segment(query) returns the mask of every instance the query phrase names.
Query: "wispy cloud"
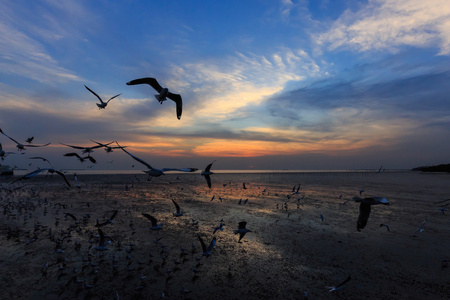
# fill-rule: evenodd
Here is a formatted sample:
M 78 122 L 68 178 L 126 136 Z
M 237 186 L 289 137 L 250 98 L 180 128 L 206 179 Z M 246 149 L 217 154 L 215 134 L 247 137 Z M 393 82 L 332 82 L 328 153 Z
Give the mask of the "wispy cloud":
M 340 48 L 358 51 L 385 50 L 396 52 L 403 46 L 428 47 L 439 47 L 439 54 L 446 55 L 450 54 L 450 3 L 445 0 L 433 0 L 429 1 L 413 0 L 373 0 L 356 11 L 347 10 L 332 24 L 330 30 L 316 38 L 318 43 L 326 46 L 329 51 Z

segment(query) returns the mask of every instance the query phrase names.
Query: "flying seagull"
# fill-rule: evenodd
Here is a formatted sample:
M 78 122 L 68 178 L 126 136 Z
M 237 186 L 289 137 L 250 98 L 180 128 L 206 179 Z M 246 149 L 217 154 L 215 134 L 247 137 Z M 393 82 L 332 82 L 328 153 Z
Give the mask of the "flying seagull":
M 53 167 L 49 160 L 43 157 L 30 157 L 30 159 L 39 159 L 43 161 L 48 163 L 52 169 Z
M 355 196 L 351 199 L 356 202 L 360 202 L 359 214 L 357 222 L 357 230 L 360 231 L 366 226 L 371 210 L 371 206 L 374 205 L 381 204 L 386 205 L 390 205 L 388 200 L 386 198 L 382 197 L 371 197 L 363 198 Z
M 92 163 L 96 163 L 96 161 L 93 157 L 89 155 L 85 157 L 81 157 L 79 154 L 75 153 L 68 153 L 64 154 L 64 156 L 69 157 L 75 156 L 76 157 L 82 162 L 86 159 L 90 160 Z
M 29 145 L 31 144 L 25 145 L 18 142 L 14 139 L 10 137 L 3 132 L 1 128 L 0 129 L 0 133 L 1 133 L 7 137 L 15 143 L 16 143 L 16 147 L 17 147 L 19 151 L 26 150 L 25 146 L 26 147 L 42 147 L 50 145 L 50 143 L 49 143 L 42 145 Z
M 31 144 L 34 139 L 34 136 L 27 138 L 26 141 L 27 143 Z
M 92 140 L 91 141 L 96 143 L 101 146 L 105 147 L 105 151 L 108 153 L 113 152 L 113 149 L 125 148 L 128 146 L 107 146 L 110 144 L 105 144 Z
M 206 167 L 204 171 L 202 171 L 201 175 L 204 176 L 207 182 L 208 187 L 211 188 L 211 182 L 210 175 L 214 174 L 214 173 L 210 171 L 210 170 L 212 166 L 212 164 L 216 161 L 214 161 Z
M 246 226 L 247 222 L 243 221 L 238 223 L 238 229 L 233 231 L 235 235 L 236 234 L 239 233 L 240 236 L 239 237 L 238 243 L 241 243 L 241 240 L 247 232 L 252 232 L 246 228 Z
M 328 287 L 326 287 L 330 289 L 329 292 L 338 291 L 342 289 L 344 284 L 345 284 L 350 281 L 352 277 L 351 276 L 350 274 L 344 281 L 339 284 L 335 286 Z
M 202 248 L 202 255 L 207 257 L 211 256 L 211 252 L 216 242 L 216 237 L 213 238 L 208 247 L 207 248 L 203 240 L 199 235 L 198 238 L 201 244 Z
M 110 101 L 115 98 L 122 94 L 119 94 L 112 97 L 107 101 L 105 102 L 93 91 L 85 85 L 84 85 L 87 90 L 88 90 L 98 98 L 100 102 L 100 104 L 98 103 L 95 104 L 100 108 L 98 109 L 105 109 L 105 108 L 109 102 Z
M 157 219 L 154 217 L 146 213 L 142 213 L 142 215 L 151 221 L 152 225 L 151 230 L 158 230 L 162 229 L 162 227 L 163 223 L 159 224 L 157 224 Z
M 194 172 L 198 170 L 199 169 L 193 168 L 185 168 L 181 169 L 169 168 L 158 169 L 154 168 L 148 163 L 141 159 L 133 155 L 127 151 L 116 142 L 120 149 L 121 149 L 126 153 L 132 157 L 134 159 L 147 167 L 149 169 L 146 171 L 142 171 L 148 174 L 148 180 L 151 180 L 152 177 L 158 177 L 165 174 L 163 172 L 170 171 Z
M 47 172 L 52 174 L 56 173 L 61 176 L 69 187 L 71 187 L 71 186 L 66 177 L 63 173 L 59 171 L 52 168 L 42 168 L 44 169 L 39 169 L 29 173 L 17 179 L 10 183 L 11 184 L 12 184 L 20 180 L 22 180 L 29 179 L 42 172 L 47 171 Z
M 126 83 L 128 85 L 148 84 L 154 88 L 159 94 L 154 96 L 161 104 L 168 98 L 172 100 L 176 103 L 176 110 L 177 118 L 179 119 L 181 118 L 182 110 L 182 99 L 180 95 L 169 92 L 168 88 L 164 88 L 159 84 L 155 78 L 152 78 L 148 77 L 146 78 L 142 78 L 133 80 Z
M 100 148 L 105 146 L 103 145 L 107 145 L 106 146 L 114 142 L 114 141 L 111 142 L 107 144 L 98 145 L 97 145 L 90 147 L 76 146 L 65 144 L 60 142 L 60 144 L 76 149 L 81 149 L 83 154 L 87 153 L 89 155 L 93 152 L 93 148 L 94 149 Z
M 99 222 L 97 218 L 97 225 L 96 223 L 95 227 L 102 227 L 109 224 L 113 224 L 113 221 L 116 216 L 118 212 L 118 210 L 115 210 L 110 218 L 108 218 L 105 222 L 99 223 Z

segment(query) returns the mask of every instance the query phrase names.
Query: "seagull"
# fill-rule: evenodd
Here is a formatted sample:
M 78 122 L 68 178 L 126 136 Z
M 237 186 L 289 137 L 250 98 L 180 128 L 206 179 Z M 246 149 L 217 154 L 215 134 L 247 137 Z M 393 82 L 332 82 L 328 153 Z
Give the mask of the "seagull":
M 44 161 L 45 162 L 49 163 L 49 164 L 53 169 L 53 167 L 49 160 L 43 157 L 30 157 L 30 159 L 40 159 Z
M 116 146 L 108 146 L 108 144 L 104 144 L 93 140 L 90 140 L 93 142 L 97 143 L 97 144 L 102 146 L 105 147 L 105 151 L 108 153 L 113 152 L 113 149 L 125 148 L 128 146 L 120 146 L 122 147 Z
M 248 230 L 246 227 L 247 222 L 243 221 L 238 223 L 238 229 L 233 231 L 235 235 L 236 234 L 239 233 L 240 236 L 239 237 L 238 243 L 241 243 L 241 240 L 247 232 L 251 232 L 251 230 Z
M 339 284 L 335 286 L 328 287 L 326 287 L 330 289 L 329 292 L 338 291 L 342 289 L 344 284 L 345 284 L 350 281 L 352 277 L 351 276 L 350 274 L 344 281 Z
M 83 154 L 87 153 L 89 156 L 93 151 L 93 149 L 104 147 L 106 145 L 108 145 L 114 142 L 113 140 L 112 142 L 111 142 L 107 144 L 98 145 L 90 147 L 76 146 L 66 144 L 62 143 L 59 144 L 61 144 L 75 149 L 79 149 L 83 151 L 82 152 Z
M 89 155 L 85 157 L 82 157 L 76 153 L 67 153 L 63 155 L 69 157 L 73 156 L 77 157 L 81 162 L 84 162 L 85 159 L 87 159 L 91 161 L 92 163 L 96 163 L 96 161 L 93 157 Z
M 16 143 L 16 147 L 17 147 L 19 151 L 26 150 L 25 146 L 26 147 L 42 147 L 50 145 L 50 143 L 49 143 L 42 145 L 25 145 L 18 142 L 14 139 L 10 137 L 3 132 L 1 128 L 0 129 L 0 133 L 1 133 L 7 137 L 11 140 Z
M 357 222 L 357 230 L 360 231 L 366 226 L 371 210 L 371 205 L 383 204 L 384 205 L 390 205 L 390 204 L 386 198 L 382 197 L 371 197 L 363 198 L 355 196 L 351 199 L 356 202 L 360 202 L 360 206 L 359 211 L 360 211 Z
M 181 216 L 185 213 L 181 212 L 180 206 L 172 199 L 172 201 L 174 204 L 176 209 L 176 213 L 173 213 L 174 216 L 177 217 Z
M 214 173 L 210 171 L 212 164 L 216 161 L 214 160 L 213 162 L 206 167 L 204 171 L 201 172 L 201 174 L 203 177 L 204 175 L 207 182 L 208 187 L 211 188 L 211 182 L 210 175 L 214 174 Z
M 27 143 L 31 144 L 34 138 L 34 136 L 27 138 L 26 141 Z
M 99 111 L 101 109 L 105 109 L 105 108 L 109 102 L 110 101 L 115 98 L 122 94 L 119 94 L 112 97 L 106 102 L 105 102 L 93 91 L 85 85 L 84 85 L 87 90 L 88 90 L 98 98 L 100 102 L 100 104 L 98 103 L 95 104 L 99 107 Z
M 113 224 L 113 221 L 116 216 L 117 216 L 118 210 L 115 210 L 110 218 L 108 218 L 105 222 L 101 223 L 98 222 L 98 218 L 97 221 L 97 225 L 96 223 L 95 227 L 102 227 L 109 224 Z
M 154 96 L 161 104 L 168 98 L 172 100 L 176 103 L 176 110 L 177 118 L 179 119 L 181 118 L 182 110 L 182 99 L 180 95 L 169 92 L 168 88 L 164 88 L 159 84 L 155 78 L 152 78 L 148 77 L 146 78 L 142 78 L 133 80 L 126 83 L 128 85 L 148 84 L 154 88 L 159 94 Z
M 194 172 L 198 170 L 199 169 L 193 168 L 185 168 L 181 169 L 169 168 L 158 169 L 154 168 L 149 164 L 143 160 L 133 155 L 127 151 L 116 142 L 120 149 L 121 149 L 126 153 L 132 157 L 134 159 L 144 165 L 148 168 L 148 170 L 143 172 L 148 173 L 148 180 L 151 180 L 152 177 L 158 177 L 165 174 L 163 172 L 170 171 Z
M 10 183 L 11 184 L 12 184 L 20 180 L 29 179 L 42 172 L 46 171 L 51 174 L 56 173 L 62 177 L 65 181 L 68 186 L 71 187 L 71 186 L 66 177 L 63 173 L 59 171 L 52 168 L 42 168 L 44 169 L 39 169 L 29 173 L 17 179 Z
M 207 257 L 211 256 L 211 252 L 216 242 L 216 237 L 214 237 L 208 247 L 207 248 L 204 242 L 200 236 L 198 236 L 198 238 L 201 244 L 202 248 L 202 255 Z
M 142 213 L 142 215 L 151 221 L 152 225 L 151 230 L 158 230 L 162 229 L 162 225 L 165 223 L 157 224 L 157 219 L 154 217 L 146 213 Z

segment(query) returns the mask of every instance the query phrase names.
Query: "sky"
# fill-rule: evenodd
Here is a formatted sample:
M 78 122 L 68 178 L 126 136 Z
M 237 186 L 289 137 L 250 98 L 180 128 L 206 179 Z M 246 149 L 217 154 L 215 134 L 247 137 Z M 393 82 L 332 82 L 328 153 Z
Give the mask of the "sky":
M 212 169 L 377 169 L 381 166 L 388 169 L 408 168 L 450 162 L 450 2 L 446 0 L 277 0 L 182 1 L 166 0 L 90 1 L 86 0 L 66 1 L 49 0 L 33 1 L 0 0 L 0 127 L 6 134 L 22 143 L 29 137 L 34 136 L 34 144 L 52 143 L 48 147 L 26 149 L 21 155 L 6 136 L 0 135 L 3 151 L 12 152 L 2 163 L 29 169 L 44 167 L 46 163 L 28 159 L 34 156 L 42 156 L 50 160 L 55 168 L 87 168 L 90 164 L 62 155 L 75 150 L 59 143 L 81 146 L 94 146 L 93 140 L 103 143 L 115 141 L 156 168 L 176 168 L 195 167 L 199 169 L 216 160 Z M 92 155 L 97 160 L 96 169 L 147 169 L 119 149 L 109 153 L 97 148 Z M 177 120 L 174 101 L 168 100 L 161 104 L 154 97 L 156 91 L 149 85 L 127 86 L 126 82 L 141 77 L 154 77 L 163 86 L 183 97 L 183 115 Z M 120 93 L 104 110 L 97 109 L 98 100 L 83 85 L 89 87 L 105 100 Z

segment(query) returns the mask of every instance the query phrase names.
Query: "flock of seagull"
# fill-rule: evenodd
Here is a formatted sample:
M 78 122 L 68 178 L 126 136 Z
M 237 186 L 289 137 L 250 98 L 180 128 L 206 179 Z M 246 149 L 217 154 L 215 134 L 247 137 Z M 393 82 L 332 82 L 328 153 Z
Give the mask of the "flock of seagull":
M 82 162 L 88 159 L 92 164 L 97 162 L 91 155 L 94 149 L 104 148 L 106 152 L 111 152 L 118 148 L 148 169 L 144 171 L 148 176 L 147 180 L 164 175 L 165 172 L 174 171 L 190 173 L 199 170 L 196 168 L 165 168 L 157 169 L 147 162 L 126 150 L 127 146 L 121 146 L 116 140 L 105 144 L 92 140 L 91 141 L 97 145 L 91 146 L 79 146 L 63 143 L 59 143 L 63 145 L 77 150 L 81 150 L 81 155 L 75 152 L 70 152 L 63 155 L 67 157 L 75 157 Z M 354 196 L 351 200 L 359 204 L 359 215 L 356 224 L 357 231 L 361 231 L 367 225 L 372 206 L 377 205 L 390 205 L 389 201 L 384 197 L 361 197 L 364 191 L 360 190 L 360 197 Z M 165 100 L 170 99 L 176 103 L 176 116 L 180 120 L 182 112 L 182 99 L 180 95 L 171 93 L 168 89 L 161 86 L 156 79 L 148 77 L 134 80 L 127 82 L 127 85 L 132 85 L 147 84 L 153 87 L 159 94 L 154 97 L 162 104 Z M 101 222 L 97 219 L 95 227 L 98 235 L 91 232 L 91 236 L 94 234 L 98 241 L 94 249 L 100 253 L 108 250 L 108 246 L 112 239 L 101 229 L 105 226 L 113 224 L 118 212 L 116 209 L 110 217 Z M 63 172 L 54 168 L 46 158 L 40 157 L 32 157 L 29 159 L 39 159 L 49 164 L 49 168 L 40 168 L 24 175 L 12 181 L 9 185 L 24 180 L 29 179 L 41 173 L 46 172 L 50 174 L 56 174 L 60 176 L 68 187 L 72 186 Z M 8 135 L 0 128 L 0 133 L 8 138 L 15 143 L 18 151 L 23 151 L 29 148 L 50 146 L 50 143 L 39 145 L 32 144 L 34 137 L 31 137 L 26 140 L 26 144 L 22 144 Z M 200 235 L 196 235 L 201 247 L 201 255 L 207 258 L 213 255 L 213 250 L 217 240 L 215 235 L 207 245 Z M 237 229 L 233 230 L 234 235 L 240 235 L 236 243 L 241 243 L 247 233 L 253 232 L 247 228 L 247 221 L 239 221 Z M 151 222 L 150 230 L 155 231 L 162 231 L 164 223 L 158 221 L 156 217 L 142 211 L 141 215 Z M 215 174 L 210 170 L 215 161 L 212 161 L 200 174 L 205 178 L 208 188 L 211 189 L 211 175 Z M 109 102 L 122 94 L 118 94 L 104 101 L 91 89 L 86 86 L 84 87 L 99 99 L 100 103 L 96 103 L 99 109 L 105 109 Z M 344 281 L 334 286 L 328 287 L 330 292 L 338 291 L 342 289 L 344 285 L 351 280 L 352 276 L 350 274 Z M 179 205 L 175 200 L 171 199 L 175 209 L 173 216 L 177 218 L 182 217 L 184 214 Z M 73 215 L 69 213 L 65 213 L 66 218 L 70 217 L 75 221 L 75 225 L 69 229 L 69 236 L 71 230 L 77 230 L 78 222 L 77 218 Z M 15 154 L 14 152 L 5 152 L 0 142 L 0 157 L 3 161 L 8 155 Z M 224 224 L 222 219 L 217 227 L 214 228 L 213 234 L 219 231 L 223 231 Z M 300 183 L 297 188 L 295 185 L 290 196 L 300 194 Z M 384 227 L 390 232 L 389 225 L 380 223 L 380 227 Z M 425 220 L 416 232 L 421 232 L 426 222 Z M 37 239 L 37 235 L 29 241 L 30 243 Z M 243 183 L 242 189 L 247 189 L 245 183 Z M 190 292 L 183 288 L 183 294 Z M 194 273 L 199 271 L 193 266 Z M 323 222 L 324 218 L 321 213 L 320 217 Z M 89 288 L 89 286 L 86 282 L 84 287 Z M 164 291 L 160 296 L 164 299 Z M 57 247 L 58 252 L 64 251 Z M 284 206 L 287 211 L 287 201 Z M 4 211 L 10 209 L 4 207 Z M 158 239 L 154 243 L 159 244 Z M 305 298 L 307 298 L 307 292 L 305 292 Z M 48 265 L 43 267 L 47 270 Z M 380 168 L 377 173 L 382 172 Z M 192 218 L 194 225 L 196 221 Z M 185 253 L 183 249 L 181 253 Z M 241 205 L 242 199 L 239 202 Z M 214 195 L 211 200 L 213 201 Z M 249 200 L 247 199 L 244 204 Z

